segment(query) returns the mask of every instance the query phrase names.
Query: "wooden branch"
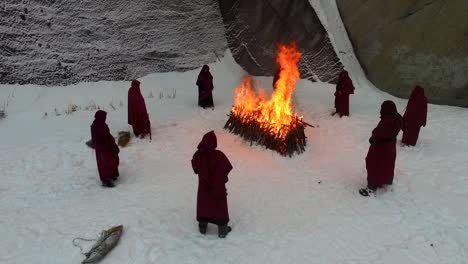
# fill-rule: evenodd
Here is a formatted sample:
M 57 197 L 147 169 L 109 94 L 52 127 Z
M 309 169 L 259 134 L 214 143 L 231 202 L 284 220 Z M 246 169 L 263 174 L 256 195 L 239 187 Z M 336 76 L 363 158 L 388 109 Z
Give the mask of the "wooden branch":
M 299 154 L 305 151 L 306 139 L 304 131 L 305 131 L 305 125 L 312 126 L 296 117 L 294 117 L 290 125 L 284 125 L 280 128 L 279 133 L 274 133 L 274 128 L 268 122 L 258 123 L 255 119 L 255 115 L 261 113 L 245 113 L 241 111 L 241 115 L 237 116 L 231 111 L 229 118 L 224 127 L 226 129 L 232 133 L 238 135 L 246 141 L 253 145 L 253 144 L 262 145 L 269 149 L 275 150 L 284 156 L 291 156 L 297 153 Z M 283 133 L 287 135 L 283 139 L 279 136 Z

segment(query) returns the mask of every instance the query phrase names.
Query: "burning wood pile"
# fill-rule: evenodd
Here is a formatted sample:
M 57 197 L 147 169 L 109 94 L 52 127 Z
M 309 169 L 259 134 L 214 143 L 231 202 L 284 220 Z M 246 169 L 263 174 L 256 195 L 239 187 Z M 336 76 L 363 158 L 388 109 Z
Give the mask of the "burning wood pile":
M 277 151 L 284 156 L 291 156 L 296 153 L 300 154 L 305 151 L 306 141 L 306 137 L 304 132 L 306 124 L 301 117 L 294 114 L 291 109 L 291 102 L 296 82 L 300 78 L 299 70 L 297 65 L 302 55 L 298 51 L 294 42 L 290 45 L 280 45 L 277 57 L 277 62 L 280 67 L 279 77 L 274 86 L 274 91 L 270 99 L 264 90 L 260 89 L 258 95 L 253 86 L 251 77 L 246 77 L 236 89 L 234 99 L 234 106 L 224 127 L 231 132 L 239 135 L 251 144 L 255 143 L 263 145 L 267 148 Z

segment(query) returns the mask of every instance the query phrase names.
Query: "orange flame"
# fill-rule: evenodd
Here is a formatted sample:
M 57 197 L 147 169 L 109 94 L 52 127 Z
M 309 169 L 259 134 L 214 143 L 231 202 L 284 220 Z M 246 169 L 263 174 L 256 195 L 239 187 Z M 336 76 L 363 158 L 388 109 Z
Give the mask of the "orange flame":
M 277 135 L 281 138 L 285 138 L 287 132 L 283 128 L 296 124 L 296 122 L 292 122 L 295 117 L 292 111 L 291 106 L 292 95 L 294 91 L 296 82 L 300 77 L 299 69 L 297 65 L 302 55 L 297 49 L 296 43 L 292 42 L 290 46 L 284 45 L 279 45 L 278 49 L 279 51 L 276 60 L 280 67 L 279 79 L 275 84 L 275 90 L 269 99 L 265 90 L 261 89 L 257 95 L 252 85 L 252 78 L 248 75 L 235 90 L 233 113 L 238 116 L 247 121 L 254 119 L 272 133 Z

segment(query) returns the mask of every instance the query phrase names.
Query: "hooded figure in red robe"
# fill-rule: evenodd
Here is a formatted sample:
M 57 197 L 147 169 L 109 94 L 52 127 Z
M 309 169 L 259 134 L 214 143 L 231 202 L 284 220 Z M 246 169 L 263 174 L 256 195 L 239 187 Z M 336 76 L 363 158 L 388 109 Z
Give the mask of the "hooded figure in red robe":
M 132 126 L 135 136 L 140 136 L 144 137 L 147 134 L 151 134 L 151 127 L 144 99 L 141 93 L 140 86 L 140 82 L 137 80 L 133 80 L 130 87 L 128 91 L 128 124 Z
M 119 175 L 118 167 L 119 163 L 119 148 L 116 143 L 114 137 L 110 133 L 109 129 L 106 123 L 105 124 L 107 113 L 104 111 L 98 110 L 95 115 L 95 119 L 91 126 L 91 137 L 95 150 L 97 165 L 100 178 L 104 187 L 113 187 L 114 185 L 113 181 L 117 179 Z
M 217 139 L 213 130 L 204 135 L 202 141 L 198 144 L 198 149 L 193 156 L 191 163 L 195 174 L 198 174 L 199 181 L 197 199 L 197 220 L 199 223 L 199 229 L 202 234 L 206 233 L 207 223 L 212 223 L 218 225 L 218 236 L 223 238 L 231 231 L 231 227 L 228 226 L 229 218 L 227 200 L 227 191 L 225 185 L 228 181 L 228 175 L 232 168 L 231 164 L 223 152 L 216 149 L 217 145 Z
M 213 77 L 210 72 L 209 70 L 209 66 L 208 65 L 204 65 L 201 70 L 199 74 L 197 79 L 196 84 L 198 87 L 198 105 L 203 108 L 212 107 L 214 106 L 212 94 L 212 92 L 214 88 L 213 81 Z
M 404 122 L 403 131 L 402 143 L 406 145 L 410 145 L 412 146 L 416 145 L 421 127 L 421 126 L 425 127 L 427 119 L 427 106 L 428 100 L 424 93 L 424 89 L 416 85 L 409 99 L 403 118 Z
M 334 114 L 338 113 L 340 117 L 345 116 L 349 116 L 349 95 L 354 93 L 354 87 L 352 81 L 349 76 L 347 71 L 343 70 L 340 74 L 336 87 L 336 92 L 334 93 L 335 97 L 335 107 L 336 111 Z
M 369 150 L 366 159 L 366 163 L 368 187 L 371 191 L 373 191 L 385 185 L 390 185 L 393 183 L 396 154 L 396 139 L 398 134 L 402 127 L 402 118 L 395 105 L 392 101 L 386 101 L 382 103 L 380 113 L 381 119 L 376 128 L 372 131 L 372 135 L 369 140 L 370 144 Z
M 278 68 L 275 72 L 273 78 L 273 90 L 276 90 L 276 82 L 279 80 L 280 76 L 281 68 Z

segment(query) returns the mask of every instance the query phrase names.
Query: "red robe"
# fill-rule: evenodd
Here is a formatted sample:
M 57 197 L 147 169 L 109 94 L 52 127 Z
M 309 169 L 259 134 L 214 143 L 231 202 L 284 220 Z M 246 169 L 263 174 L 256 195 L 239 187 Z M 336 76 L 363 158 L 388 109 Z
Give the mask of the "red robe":
M 132 80 L 131 87 L 128 91 L 128 124 L 132 126 L 135 136 L 143 135 L 143 136 L 150 133 L 151 129 L 149 118 L 146 107 L 145 102 L 140 90 L 140 82 L 136 80 Z
M 197 199 L 197 220 L 200 222 L 209 222 L 219 225 L 223 225 L 229 223 L 229 218 L 227 200 L 227 193 L 225 185 L 228 181 L 228 173 L 232 170 L 232 166 L 223 152 L 216 150 L 217 144 L 216 136 L 212 130 L 204 135 L 202 141 L 198 144 L 198 149 L 193 156 L 192 161 L 192 167 L 195 173 L 198 174 L 199 181 Z
M 197 79 L 196 84 L 198 87 L 198 105 L 201 107 L 205 108 L 209 107 L 213 107 L 214 103 L 213 102 L 212 92 L 214 88 L 213 81 L 213 77 L 209 71 L 209 67 L 208 65 L 204 65 L 201 70 L 199 74 Z
M 273 90 L 276 90 L 276 82 L 279 80 L 280 76 L 281 69 L 280 69 L 276 70 L 276 71 L 273 78 Z
M 381 119 L 376 128 L 372 131 L 372 135 L 369 140 L 370 144 L 369 150 L 366 159 L 366 163 L 368 187 L 372 189 L 379 188 L 386 184 L 391 184 L 393 183 L 396 154 L 396 138 L 402 126 L 402 118 L 397 111 L 395 104 L 391 101 L 386 101 L 382 104 L 381 111 Z
M 95 119 L 91 126 L 91 133 L 92 141 L 94 145 L 99 176 L 102 182 L 108 182 L 116 179 L 119 175 L 118 167 L 119 163 L 119 159 L 118 155 L 119 149 L 116 143 L 114 137 L 110 133 L 108 126 L 105 122 L 107 113 L 101 110 L 98 110 L 95 115 Z
M 424 90 L 421 86 L 416 86 L 413 91 L 409 100 L 403 117 L 404 121 L 402 143 L 414 146 L 417 142 L 421 126 L 425 127 L 427 119 L 427 98 L 424 94 Z
M 354 93 L 354 87 L 351 79 L 349 78 L 348 73 L 346 70 L 342 70 L 344 71 L 340 74 L 338 82 L 336 86 L 336 92 L 334 93 L 335 97 L 335 102 L 336 114 L 337 112 L 340 116 L 349 116 L 349 95 Z

